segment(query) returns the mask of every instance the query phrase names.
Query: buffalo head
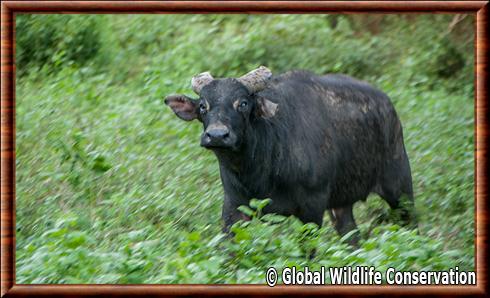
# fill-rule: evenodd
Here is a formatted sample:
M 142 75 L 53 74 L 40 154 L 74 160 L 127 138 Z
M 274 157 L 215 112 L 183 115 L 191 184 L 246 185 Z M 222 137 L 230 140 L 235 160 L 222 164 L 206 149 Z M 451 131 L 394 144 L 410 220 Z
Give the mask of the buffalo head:
M 201 146 L 210 149 L 228 149 L 238 151 L 244 142 L 245 132 L 250 127 L 250 122 L 259 117 L 266 118 L 274 117 L 278 108 L 277 104 L 256 94 L 263 90 L 272 76 L 271 70 L 262 66 L 239 78 L 225 78 L 215 79 L 208 71 L 193 77 L 191 81 L 192 88 L 199 98 L 195 99 L 182 95 L 170 95 L 165 98 L 165 102 L 174 112 L 180 118 L 186 121 L 197 119 L 203 123 L 204 130 L 201 136 Z

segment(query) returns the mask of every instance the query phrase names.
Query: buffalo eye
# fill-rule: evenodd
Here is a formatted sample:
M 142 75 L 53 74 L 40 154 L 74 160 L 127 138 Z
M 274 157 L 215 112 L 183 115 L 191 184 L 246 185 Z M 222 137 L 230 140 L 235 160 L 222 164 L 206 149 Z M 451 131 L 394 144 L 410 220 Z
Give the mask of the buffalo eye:
M 247 108 L 248 104 L 249 103 L 245 100 L 244 100 L 240 102 L 239 106 L 239 110 L 243 111 Z
M 201 114 L 205 114 L 207 111 L 206 105 L 202 102 L 199 104 L 199 109 Z

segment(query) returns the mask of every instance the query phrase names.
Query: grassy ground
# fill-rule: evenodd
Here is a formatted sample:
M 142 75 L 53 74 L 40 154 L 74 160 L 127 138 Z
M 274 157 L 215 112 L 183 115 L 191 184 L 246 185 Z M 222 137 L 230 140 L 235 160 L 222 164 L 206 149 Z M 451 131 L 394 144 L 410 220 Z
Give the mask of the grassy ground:
M 271 266 L 312 266 L 374 265 L 381 271 L 390 266 L 400 270 L 445 270 L 457 266 L 462 270 L 474 270 L 474 129 L 472 35 L 466 36 L 466 47 L 457 28 L 441 36 L 451 22 L 451 16 L 427 16 L 414 19 L 388 16 L 380 18 L 389 29 L 374 33 L 362 27 L 364 19 L 341 17 L 333 23 L 333 17 L 316 16 L 97 16 L 101 42 L 97 57 L 84 64 L 65 60 L 63 54 L 49 63 L 28 66 L 31 70 L 18 77 L 16 89 L 17 223 L 16 278 L 19 283 L 264 283 L 265 270 Z M 389 209 L 376 195 L 355 206 L 355 214 L 365 239 L 357 250 L 342 243 L 325 216 L 325 226 L 318 230 L 295 219 L 271 216 L 235 225 L 235 239 L 220 241 L 222 192 L 217 161 L 213 155 L 197 145 L 202 127 L 197 123 L 186 123 L 176 118 L 162 100 L 165 95 L 178 92 L 190 93 L 189 78 L 196 73 L 209 69 L 217 76 L 232 76 L 243 73 L 260 64 L 267 65 L 276 73 L 295 68 L 309 69 L 318 73 L 342 72 L 368 80 L 391 97 L 403 124 L 406 145 L 412 168 L 417 212 L 419 216 L 419 233 L 402 228 L 389 221 L 377 222 Z M 453 66 L 448 44 L 461 54 L 465 65 L 445 76 L 444 71 Z M 316 258 L 309 260 L 306 256 L 313 247 L 317 248 Z M 303 231 L 312 229 L 313 236 L 305 239 Z M 84 17 L 76 16 L 78 24 L 84 24 Z

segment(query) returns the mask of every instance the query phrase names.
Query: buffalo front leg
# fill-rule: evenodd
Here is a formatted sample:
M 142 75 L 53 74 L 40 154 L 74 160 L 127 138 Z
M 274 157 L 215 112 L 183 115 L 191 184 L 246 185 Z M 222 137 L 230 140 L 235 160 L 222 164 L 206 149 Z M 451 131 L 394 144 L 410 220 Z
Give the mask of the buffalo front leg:
M 250 218 L 244 214 L 242 213 L 237 209 L 240 205 L 240 204 L 235 203 L 231 198 L 225 195 L 225 198 L 222 211 L 223 227 L 222 231 L 229 236 L 232 236 L 232 233 L 230 233 L 230 229 L 233 224 L 240 220 L 250 220 Z
M 338 208 L 333 208 L 329 210 L 329 214 L 335 229 L 339 234 L 339 235 L 343 236 L 353 230 L 357 230 L 357 226 L 355 222 L 352 209 L 352 205 Z M 347 239 L 348 243 L 352 245 L 357 246 L 359 239 L 359 232 L 357 231 Z
M 227 168 L 220 165 L 220 173 L 224 191 L 224 202 L 222 211 L 223 227 L 223 233 L 228 234 L 228 236 L 232 236 L 230 229 L 233 224 L 240 220 L 249 220 L 249 218 L 239 211 L 237 208 L 242 205 L 248 205 L 249 201 L 247 197 L 240 189 L 241 184 L 234 173 L 229 172 Z
M 320 209 L 316 208 L 302 208 L 304 209 L 300 209 L 299 219 L 304 223 L 315 223 L 320 228 L 322 227 L 324 211 Z M 315 256 L 316 254 L 316 246 L 309 251 L 309 255 L 308 256 L 311 261 Z M 305 231 L 305 237 L 310 237 L 310 231 Z M 307 247 L 304 248 L 308 249 Z

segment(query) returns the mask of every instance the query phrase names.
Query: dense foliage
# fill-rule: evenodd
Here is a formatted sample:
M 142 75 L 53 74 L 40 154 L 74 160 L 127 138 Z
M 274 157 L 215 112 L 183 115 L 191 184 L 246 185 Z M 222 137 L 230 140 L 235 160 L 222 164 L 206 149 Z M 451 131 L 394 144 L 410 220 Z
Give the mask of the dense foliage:
M 474 270 L 473 18 L 469 16 L 460 18 L 449 15 L 367 15 L 351 16 L 329 15 L 37 15 L 18 15 L 17 20 L 16 143 L 17 283 L 264 283 L 265 270 L 271 266 L 312 266 L 374 265 L 379 271 L 391 266 L 399 270 L 445 270 L 457 266 L 462 270 Z M 389 220 L 389 207 L 374 195 L 365 203 L 356 204 L 355 213 L 364 239 L 358 249 L 344 244 L 331 226 L 327 215 L 321 230 L 292 218 L 259 214 L 265 201 L 252 201 L 250 207 L 242 209 L 254 216 L 253 221 L 236 223 L 234 239 L 222 239 L 220 218 L 222 194 L 217 161 L 211 153 L 199 147 L 200 124 L 180 121 L 162 101 L 166 94 L 181 92 L 191 95 L 189 80 L 196 73 L 209 70 L 217 77 L 241 75 L 259 65 L 266 65 L 276 73 L 298 68 L 308 69 L 318 73 L 341 72 L 366 80 L 386 92 L 392 99 L 404 126 L 405 141 L 412 168 L 417 211 L 419 216 L 419 232 L 401 227 Z M 316 251 L 314 259 L 307 258 L 314 247 Z

